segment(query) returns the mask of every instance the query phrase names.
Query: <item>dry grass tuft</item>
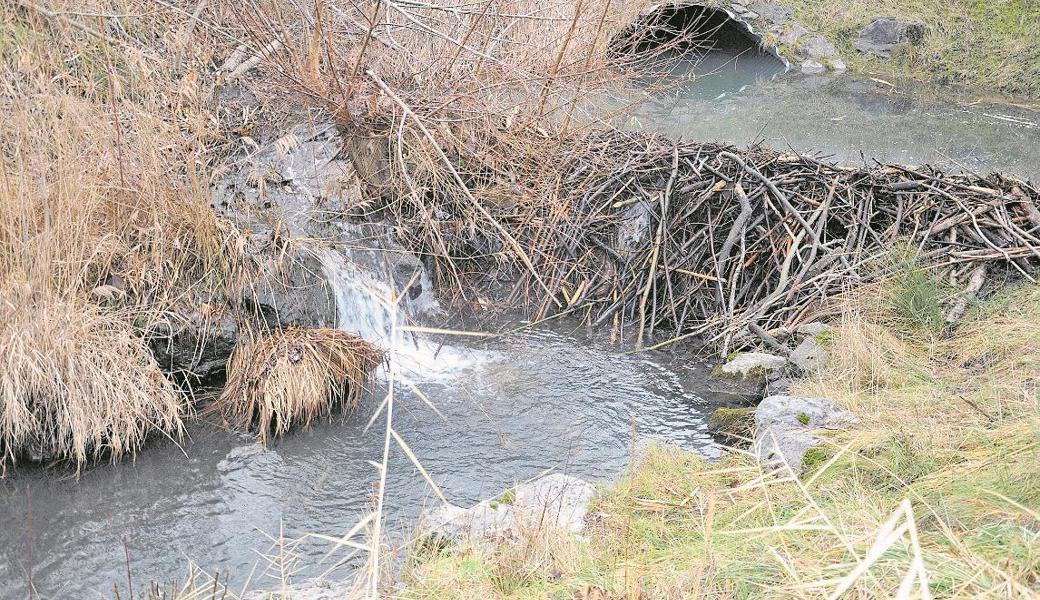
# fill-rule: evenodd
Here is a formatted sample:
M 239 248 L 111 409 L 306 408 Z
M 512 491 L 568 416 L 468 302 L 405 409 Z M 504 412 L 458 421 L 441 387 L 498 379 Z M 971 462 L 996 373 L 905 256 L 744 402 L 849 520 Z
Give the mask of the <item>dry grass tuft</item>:
M 13 464 L 23 453 L 42 458 L 68 458 L 80 464 L 106 455 L 114 460 L 137 448 L 152 428 L 174 436 L 182 431 L 182 417 L 187 409 L 178 392 L 160 370 L 144 340 L 124 326 L 125 315 L 85 304 L 61 300 L 25 284 L 0 291 L 0 407 L 0 465 Z
M 266 444 L 272 436 L 281 436 L 295 426 L 308 427 L 314 419 L 329 416 L 335 407 L 353 408 L 357 405 L 371 373 L 383 359 L 383 351 L 361 338 L 340 330 L 291 328 L 239 344 L 229 364 L 227 384 L 218 401 L 218 408 L 233 425 L 244 429 L 256 426 L 259 441 Z

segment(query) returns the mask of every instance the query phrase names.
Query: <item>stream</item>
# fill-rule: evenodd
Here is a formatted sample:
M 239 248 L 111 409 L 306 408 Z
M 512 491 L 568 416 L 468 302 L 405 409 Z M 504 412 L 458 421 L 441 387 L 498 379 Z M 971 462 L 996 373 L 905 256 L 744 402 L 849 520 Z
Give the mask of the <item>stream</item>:
M 292 539 L 307 533 L 342 535 L 372 506 L 377 474 L 370 462 L 380 460 L 384 444 L 382 420 L 366 431 L 366 423 L 387 390 L 384 383 L 364 400 L 358 411 L 292 434 L 265 450 L 246 435 L 230 434 L 208 423 L 193 423 L 182 445 L 155 439 L 133 461 L 87 468 L 78 478 L 69 470 L 22 467 L 0 483 L 0 598 L 25 598 L 30 580 L 40 598 L 110 598 L 114 587 L 126 592 L 128 573 L 139 591 L 148 581 L 180 581 L 190 560 L 210 572 L 227 573 L 236 590 L 252 577 L 251 588 L 275 587 L 258 556 L 281 534 Z M 348 249 L 324 256 L 342 314 L 341 327 L 395 348 L 405 374 L 437 406 L 435 411 L 405 386 L 396 386 L 394 426 L 452 502 L 464 506 L 498 494 L 513 484 L 551 469 L 599 482 L 614 480 L 629 462 L 633 443 L 670 442 L 712 458 L 719 452 L 706 430 L 706 416 L 729 396 L 709 383 L 709 366 L 682 350 L 631 353 L 563 319 L 488 339 L 455 336 L 423 337 L 400 335 L 393 321 L 367 291 L 380 286 L 381 276 L 361 264 Z M 978 171 L 999 170 L 1035 179 L 1040 176 L 1040 114 L 1023 109 L 959 103 L 921 85 L 907 87 L 852 77 L 774 76 L 782 69 L 774 59 L 740 55 L 713 57 L 694 70 L 672 71 L 673 84 L 629 117 L 627 125 L 690 138 L 746 144 L 758 140 L 804 152 L 815 150 L 850 164 L 872 159 L 914 164 L 929 163 Z M 392 455 L 386 494 L 389 530 L 407 535 L 423 506 L 438 500 L 402 451 Z M 316 566 L 329 544 L 313 541 L 298 545 L 302 579 L 324 569 Z M 465 330 L 468 324 L 456 319 L 450 325 Z

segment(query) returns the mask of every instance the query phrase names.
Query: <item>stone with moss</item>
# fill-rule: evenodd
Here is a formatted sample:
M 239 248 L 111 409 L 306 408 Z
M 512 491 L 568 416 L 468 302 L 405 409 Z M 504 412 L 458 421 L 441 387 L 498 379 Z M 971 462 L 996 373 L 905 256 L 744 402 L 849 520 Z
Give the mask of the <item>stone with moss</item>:
M 766 353 L 754 352 L 742 352 L 734 355 L 724 364 L 714 371 L 716 376 L 739 381 L 750 380 L 755 380 L 763 382 L 772 374 L 781 371 L 787 364 L 787 360 L 782 357 Z
M 719 407 L 711 414 L 708 421 L 708 429 L 718 442 L 728 446 L 739 447 L 746 447 L 749 443 L 753 433 L 754 407 Z

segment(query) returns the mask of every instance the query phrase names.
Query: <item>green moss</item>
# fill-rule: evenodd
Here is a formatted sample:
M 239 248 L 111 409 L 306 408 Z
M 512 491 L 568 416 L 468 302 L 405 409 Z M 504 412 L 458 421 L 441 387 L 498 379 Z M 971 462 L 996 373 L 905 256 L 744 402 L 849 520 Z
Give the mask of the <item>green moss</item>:
M 829 350 L 834 346 L 834 334 L 832 330 L 828 329 L 814 336 L 814 340 L 822 349 Z
M 824 464 L 832 457 L 832 453 L 830 449 L 824 446 L 815 446 L 809 448 L 804 455 L 802 465 L 803 471 L 810 474 L 815 472 L 817 468 Z
M 741 407 L 735 408 L 719 407 L 710 415 L 708 422 L 708 428 L 723 444 L 731 446 L 746 446 L 753 434 L 754 408 L 748 407 Z
M 799 413 L 797 417 L 798 422 L 804 425 L 808 425 L 810 421 L 809 415 L 805 413 Z

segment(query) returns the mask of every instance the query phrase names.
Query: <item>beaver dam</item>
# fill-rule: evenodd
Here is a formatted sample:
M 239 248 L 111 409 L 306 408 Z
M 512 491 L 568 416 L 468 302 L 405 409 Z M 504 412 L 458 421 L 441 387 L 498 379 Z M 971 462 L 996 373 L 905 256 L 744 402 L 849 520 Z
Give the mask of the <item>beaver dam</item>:
M 407 557 L 416 520 L 425 506 L 475 503 L 549 470 L 607 483 L 629 468 L 637 446 L 667 442 L 715 460 L 725 453 L 708 432 L 707 417 L 717 407 L 760 401 L 762 389 L 713 377 L 713 367 L 732 351 L 763 348 L 785 355 L 790 332 L 839 314 L 845 293 L 880 283 L 911 268 L 943 292 L 936 336 L 956 329 L 975 299 L 1040 277 L 1039 117 L 1031 110 L 965 103 L 920 84 L 917 96 L 834 70 L 810 78 L 792 71 L 763 18 L 723 5 L 502 0 L 470 5 L 413 2 L 219 3 L 100 2 L 92 17 L 24 1 L 3 13 L 27 48 L 0 53 L 14 79 L 0 96 L 11 123 L 0 136 L 6 162 L 0 186 L 0 493 L 0 596 L 39 598 L 128 597 L 177 598 L 149 584 L 181 581 L 190 564 L 220 577 L 202 592 L 275 589 L 288 579 L 369 577 L 372 586 Z
M 528 163 L 512 164 L 509 178 L 521 193 L 507 210 L 485 208 L 469 188 L 492 194 L 505 184 L 481 161 L 464 162 L 472 182 L 465 193 L 431 195 L 422 200 L 426 212 L 451 217 L 425 220 L 406 199 L 385 207 L 404 227 L 410 249 L 434 256 L 444 286 L 466 287 L 457 277 L 504 267 L 520 279 L 511 290 L 511 299 L 531 304 L 539 318 L 562 311 L 575 312 L 596 326 L 608 325 L 642 345 L 645 336 L 663 328 L 680 338 L 702 335 L 725 348 L 748 343 L 755 334 L 769 342 L 768 329 L 792 328 L 826 313 L 828 299 L 849 288 L 886 276 L 882 260 L 902 243 L 916 250 L 916 256 L 944 280 L 976 292 L 987 277 L 1034 279 L 1032 273 L 1040 253 L 1033 230 L 1040 225 L 1038 190 L 1026 181 L 999 174 L 984 177 L 945 173 L 937 169 L 878 164 L 875 168 L 842 167 L 810 156 L 781 153 L 763 146 L 742 150 L 727 146 L 676 141 L 661 137 L 610 131 L 543 145 Z M 547 183 L 555 196 L 552 202 L 542 203 L 535 190 Z M 393 197 L 406 198 L 413 188 L 406 188 Z

